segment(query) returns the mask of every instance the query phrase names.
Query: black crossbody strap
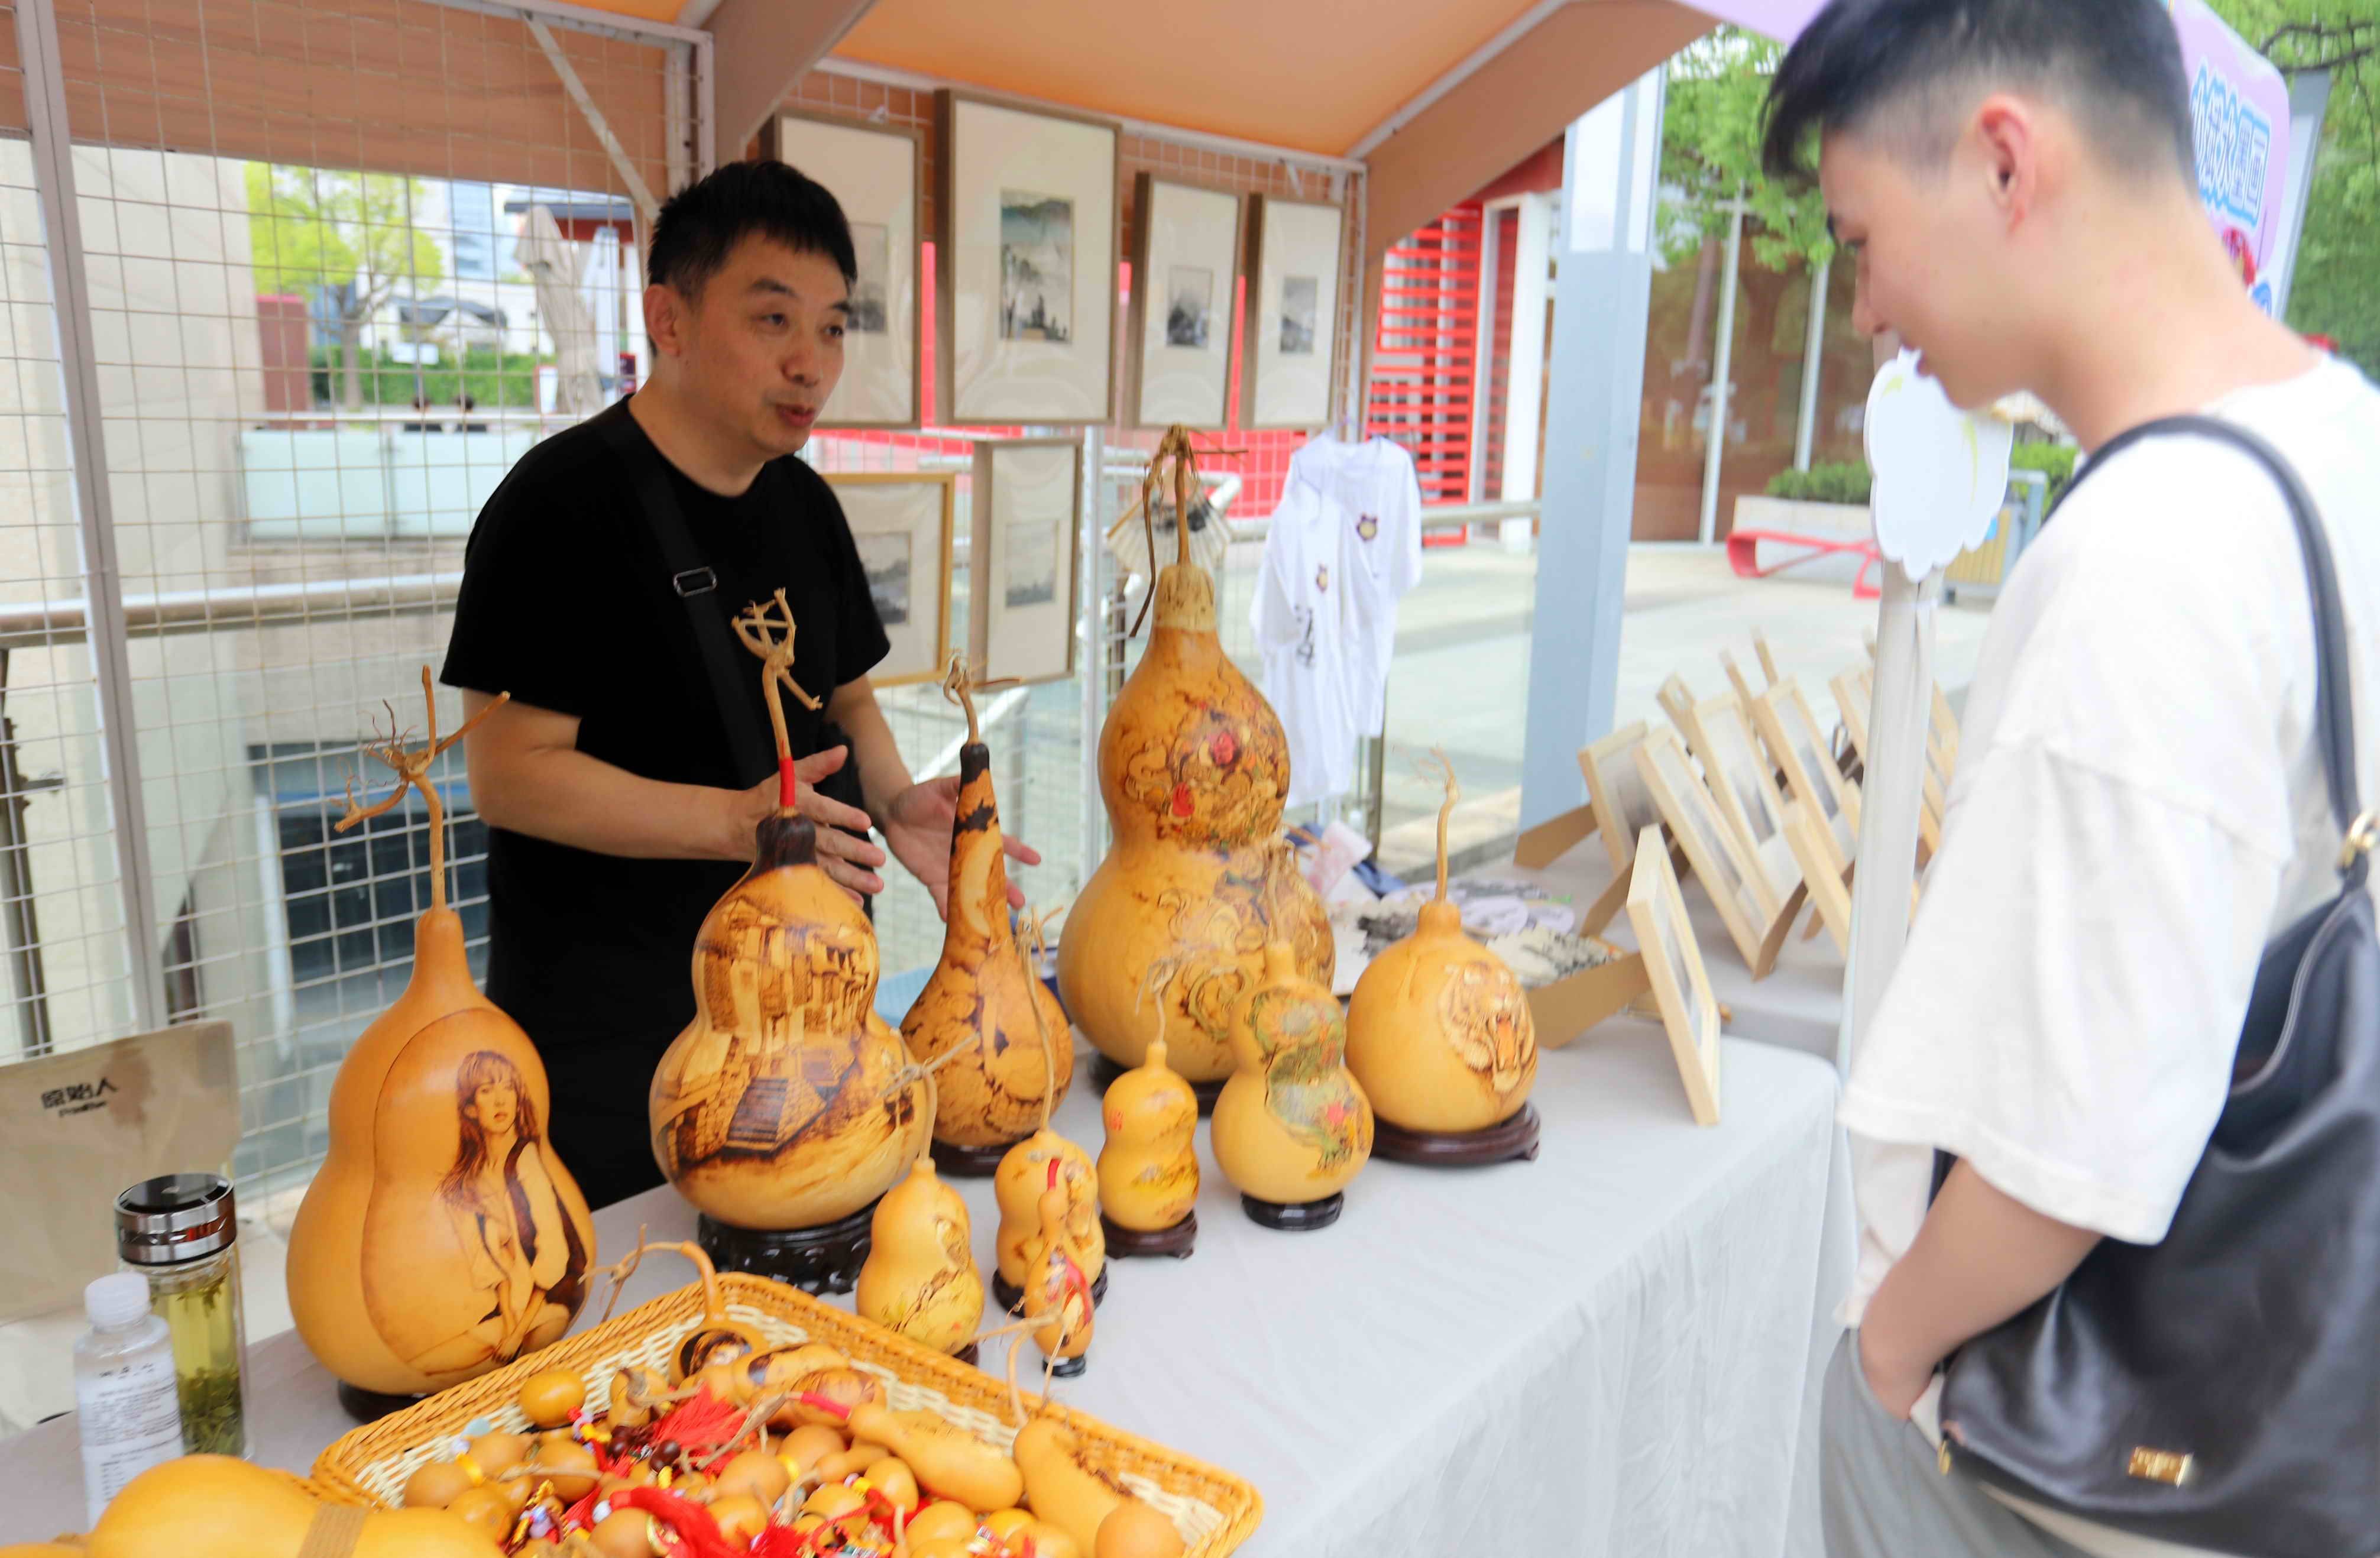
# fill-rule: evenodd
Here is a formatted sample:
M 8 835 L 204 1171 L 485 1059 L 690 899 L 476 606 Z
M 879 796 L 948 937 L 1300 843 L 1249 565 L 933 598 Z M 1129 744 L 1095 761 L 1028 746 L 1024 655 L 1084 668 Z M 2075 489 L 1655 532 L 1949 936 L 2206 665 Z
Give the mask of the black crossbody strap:
M 2316 654 L 2316 719 L 2331 803 L 2342 837 L 2351 834 L 2361 815 L 2347 627 L 2331 553 L 2316 504 L 2289 460 L 2262 436 L 2239 425 L 2212 417 L 2189 415 L 2155 420 L 2127 431 L 2104 444 L 2061 494 L 2060 505 L 2112 456 L 2137 442 L 2156 436 L 2196 435 L 2232 445 L 2260 462 L 2282 490 L 2298 534 L 2312 602 Z M 2359 882 L 2364 870 L 2364 857 L 2358 852 L 2346 874 Z
M 708 673 L 711 694 L 740 785 L 757 784 L 775 770 L 774 742 L 759 708 L 743 691 L 747 682 L 757 685 L 758 667 L 735 639 L 715 571 L 705 562 L 662 467 L 661 456 L 633 421 L 625 399 L 592 420 L 622 462 L 674 594 L 681 600 Z

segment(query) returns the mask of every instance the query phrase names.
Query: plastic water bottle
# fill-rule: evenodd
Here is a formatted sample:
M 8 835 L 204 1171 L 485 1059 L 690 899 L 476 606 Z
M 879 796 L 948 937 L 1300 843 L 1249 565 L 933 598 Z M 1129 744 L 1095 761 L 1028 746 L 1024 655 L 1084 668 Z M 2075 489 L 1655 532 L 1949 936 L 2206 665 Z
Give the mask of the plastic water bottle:
M 144 1470 L 179 1456 L 183 1448 L 178 1391 L 169 1327 L 152 1312 L 149 1283 L 137 1272 L 119 1272 L 92 1281 L 85 1289 L 86 1314 L 92 1329 L 76 1343 L 73 1356 L 89 1523 L 95 1525 L 115 1495 Z

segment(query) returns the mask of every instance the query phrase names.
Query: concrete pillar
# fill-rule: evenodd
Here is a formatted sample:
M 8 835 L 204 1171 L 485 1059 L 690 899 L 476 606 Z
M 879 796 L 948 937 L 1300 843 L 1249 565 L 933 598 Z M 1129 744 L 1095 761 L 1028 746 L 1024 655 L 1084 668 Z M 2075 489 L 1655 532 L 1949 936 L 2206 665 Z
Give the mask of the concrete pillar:
M 1560 253 L 1547 419 L 1543 530 L 1536 578 L 1521 824 L 1529 828 L 1580 803 L 1585 794 L 1576 752 L 1611 727 L 1634 491 L 1665 75 L 1657 68 L 1572 125 L 1566 139 L 1564 224 L 1555 238 Z
M 1504 501 L 1536 499 L 1547 335 L 1552 200 L 1543 193 L 1524 196 L 1518 210 L 1512 321 L 1505 349 L 1508 383 L 1500 491 L 1487 496 Z M 1536 525 L 1526 518 L 1502 521 L 1498 535 L 1505 551 L 1524 554 L 1531 548 Z

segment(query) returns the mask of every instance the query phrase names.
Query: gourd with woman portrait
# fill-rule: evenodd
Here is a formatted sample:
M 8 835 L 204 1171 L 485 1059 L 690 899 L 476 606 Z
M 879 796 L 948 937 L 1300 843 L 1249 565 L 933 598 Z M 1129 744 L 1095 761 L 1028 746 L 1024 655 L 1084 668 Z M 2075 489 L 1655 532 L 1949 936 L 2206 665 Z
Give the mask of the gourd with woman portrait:
M 413 973 L 398 1000 L 365 1030 L 341 1066 L 331 1092 L 329 1155 L 308 1191 L 290 1233 L 286 1279 L 294 1322 L 310 1350 L 345 1385 L 379 1395 L 421 1394 L 475 1377 L 559 1339 L 583 1302 L 596 1240 L 585 1199 L 544 1135 L 551 1100 L 544 1068 L 525 1032 L 480 992 L 470 978 L 460 919 L 445 903 L 443 809 L 429 768 L 469 729 L 439 740 L 432 700 L 429 744 L 413 753 L 397 733 L 368 749 L 400 776 L 395 794 L 368 809 L 350 803 L 342 832 L 419 795 L 428 816 L 432 882 L 431 907 L 417 920 Z

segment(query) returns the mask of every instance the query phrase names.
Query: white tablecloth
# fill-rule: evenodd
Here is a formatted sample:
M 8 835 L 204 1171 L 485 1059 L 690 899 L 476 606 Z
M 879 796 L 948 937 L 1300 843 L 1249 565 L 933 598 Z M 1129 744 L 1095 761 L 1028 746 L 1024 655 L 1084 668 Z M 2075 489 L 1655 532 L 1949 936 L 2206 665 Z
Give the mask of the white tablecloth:
M 1267 1517 L 1245 1552 L 1258 1558 L 1378 1558 L 1384 1554 L 1594 1554 L 1608 1558 L 1757 1558 L 1816 1553 L 1803 1442 L 1822 1291 L 1822 1236 L 1835 1162 L 1832 1070 L 1786 1049 L 1730 1041 L 1724 1046 L 1723 1124 L 1694 1128 L 1662 1036 L 1625 1017 L 1543 1061 L 1536 1098 L 1548 1127 L 1539 1161 L 1474 1171 L 1428 1171 L 1376 1162 L 1351 1187 L 1342 1221 L 1318 1234 L 1281 1235 L 1249 1223 L 1205 1150 L 1198 1251 L 1192 1260 L 1117 1261 L 1086 1377 L 1058 1389 L 1083 1410 L 1243 1474 L 1264 1493 Z M 287 1333 L 253 1348 L 255 1458 L 298 1471 L 346 1427 L 328 1378 Z M 80 1479 L 71 1418 L 0 1443 L 0 1542 L 38 1539 L 79 1527 Z M 598 1214 L 602 1253 L 627 1249 L 640 1223 L 661 1237 L 691 1236 L 692 1211 L 665 1187 Z M 1079 1082 L 1059 1114 L 1059 1129 L 1096 1151 L 1098 1101 Z M 684 1264 L 657 1258 L 631 1284 L 630 1302 L 682 1284 Z M 984 1252 L 996 1220 L 988 1182 L 962 1182 Z

